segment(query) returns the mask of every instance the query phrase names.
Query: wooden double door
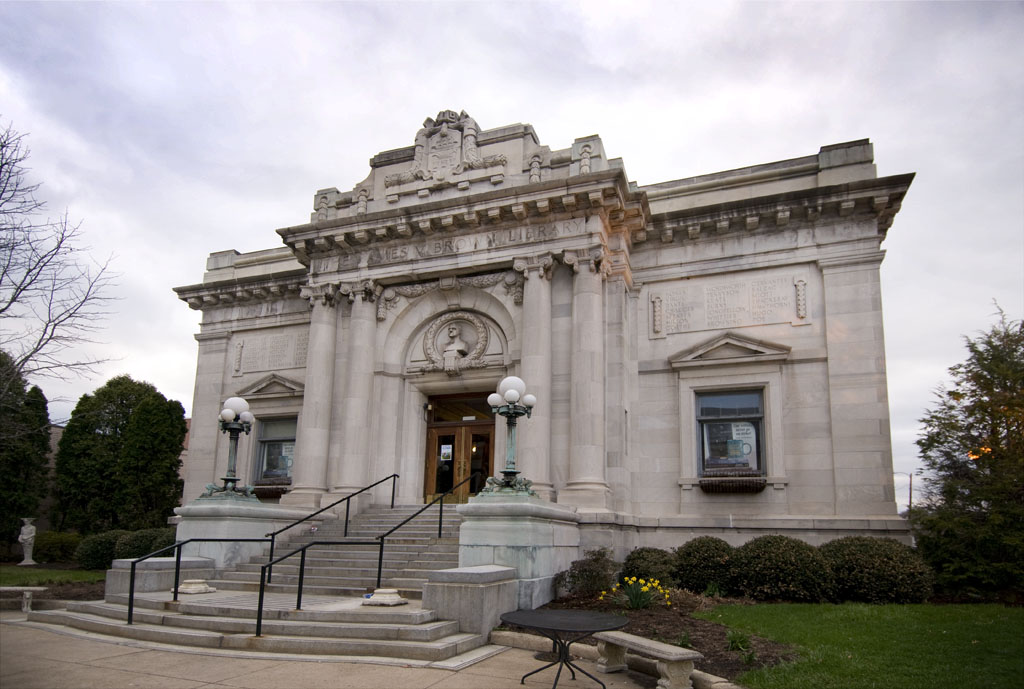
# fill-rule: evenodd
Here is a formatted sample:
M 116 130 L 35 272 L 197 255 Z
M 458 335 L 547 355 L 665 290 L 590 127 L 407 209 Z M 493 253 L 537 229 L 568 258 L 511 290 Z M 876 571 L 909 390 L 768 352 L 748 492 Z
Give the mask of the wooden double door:
M 424 485 L 424 497 L 427 502 L 459 485 L 446 502 L 464 502 L 483 488 L 487 478 L 492 475 L 494 422 L 485 400 L 486 393 L 481 393 L 479 397 L 462 395 L 432 398 L 429 403 Z

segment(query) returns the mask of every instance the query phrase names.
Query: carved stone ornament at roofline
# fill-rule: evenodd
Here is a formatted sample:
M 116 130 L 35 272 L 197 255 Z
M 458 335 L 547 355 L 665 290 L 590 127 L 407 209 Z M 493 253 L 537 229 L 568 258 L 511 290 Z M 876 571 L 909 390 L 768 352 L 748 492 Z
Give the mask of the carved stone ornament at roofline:
M 505 271 L 478 275 L 444 278 L 427 282 L 384 287 L 378 300 L 377 321 L 386 321 L 388 311 L 397 305 L 399 297 L 414 299 L 437 289 L 457 289 L 464 286 L 486 289 L 501 283 L 516 305 L 521 305 L 523 298 L 523 276 L 513 271 Z
M 253 302 L 269 302 L 299 295 L 303 286 L 297 281 L 292 283 L 243 287 L 233 286 L 221 289 L 215 288 L 205 288 L 196 291 L 187 296 L 182 295 L 179 297 L 187 303 L 191 309 L 198 310 L 226 304 Z
M 504 166 L 507 162 L 505 155 L 497 155 L 482 157 L 477 146 L 477 138 L 480 130 L 476 122 L 464 111 L 458 114 L 451 110 L 440 111 L 435 119 L 427 118 L 415 138 L 414 161 L 408 170 L 385 176 L 385 188 L 417 181 L 432 181 L 440 183 L 451 183 L 450 178 L 467 170 Z

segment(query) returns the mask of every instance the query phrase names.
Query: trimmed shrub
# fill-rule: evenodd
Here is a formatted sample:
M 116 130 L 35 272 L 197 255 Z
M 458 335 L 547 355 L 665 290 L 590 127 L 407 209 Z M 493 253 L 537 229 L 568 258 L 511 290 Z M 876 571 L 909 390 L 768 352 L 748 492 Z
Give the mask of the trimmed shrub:
M 678 586 L 674 573 L 675 565 L 675 559 L 671 552 L 657 548 L 649 547 L 641 547 L 633 550 L 626 558 L 619 576 L 620 581 L 624 581 L 628 577 L 635 577 L 647 580 L 657 579 L 664 588 L 674 588 Z
M 821 602 L 830 598 L 833 586 L 831 571 L 822 555 L 813 546 L 794 538 L 777 535 L 769 535 L 756 538 L 737 548 L 730 559 L 729 589 L 756 600 L 771 600 L 805 602 Z
M 45 563 L 58 562 L 70 562 L 74 560 L 76 550 L 81 540 L 81 536 L 73 532 L 46 531 L 37 535 L 34 546 L 33 557 L 36 561 Z
M 119 538 L 129 532 L 122 530 L 112 530 L 84 537 L 76 550 L 75 558 L 82 568 L 92 570 L 109 569 L 114 558 L 116 544 Z
M 835 581 L 835 593 L 837 599 L 873 603 L 919 603 L 928 599 L 932 591 L 933 573 L 915 549 L 891 539 L 856 536 L 851 536 L 829 542 L 819 547 L 819 551 L 831 568 Z
M 729 561 L 735 549 L 722 539 L 710 536 L 702 536 L 688 542 L 674 550 L 675 563 L 674 573 L 679 587 L 701 595 L 713 584 L 720 590 L 725 589 L 729 578 Z
M 611 552 L 607 547 L 584 552 L 584 558 L 572 562 L 569 570 L 561 572 L 556 576 L 555 583 L 556 587 L 565 589 L 569 593 L 575 595 L 594 595 L 611 588 L 615 581 L 615 574 L 619 566 L 611 557 Z
M 174 543 L 174 534 L 175 530 L 172 526 L 139 530 L 123 534 L 116 542 L 114 553 L 115 559 L 132 558 L 137 558 L 158 550 L 163 547 Z

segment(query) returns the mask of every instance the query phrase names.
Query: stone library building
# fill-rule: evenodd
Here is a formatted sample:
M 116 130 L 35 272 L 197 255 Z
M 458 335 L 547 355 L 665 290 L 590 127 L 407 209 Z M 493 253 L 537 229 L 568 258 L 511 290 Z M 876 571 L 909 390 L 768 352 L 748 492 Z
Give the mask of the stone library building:
M 265 505 L 309 512 L 395 473 L 397 504 L 422 505 L 455 488 L 448 501 L 469 503 L 505 466 L 506 428 L 486 400 L 505 376 L 519 376 L 537 400 L 530 417 L 518 420 L 516 461 L 539 501 L 573 515 L 577 549 L 610 545 L 619 558 L 636 546 L 672 547 L 700 535 L 715 535 L 737 545 L 761 534 L 786 534 L 816 544 L 851 534 L 910 539 L 894 498 L 880 279 L 882 244 L 914 175 L 877 176 L 868 139 L 829 145 L 807 155 L 643 186 L 630 181 L 623 159 L 609 157 L 599 136 L 585 136 L 554 150 L 527 124 L 483 128 L 467 113 L 447 110 L 427 119 L 402 147 L 372 155 L 365 179 L 315 191 L 308 221 L 275 230 L 281 239 L 254 253 L 212 252 L 200 282 L 175 289 L 181 300 L 202 313 L 183 505 L 193 500 L 227 471 L 229 441 L 218 429 L 218 414 L 229 396 L 247 399 L 256 421 L 238 443 L 237 474 Z M 391 501 L 387 482 L 368 492 L 362 507 Z

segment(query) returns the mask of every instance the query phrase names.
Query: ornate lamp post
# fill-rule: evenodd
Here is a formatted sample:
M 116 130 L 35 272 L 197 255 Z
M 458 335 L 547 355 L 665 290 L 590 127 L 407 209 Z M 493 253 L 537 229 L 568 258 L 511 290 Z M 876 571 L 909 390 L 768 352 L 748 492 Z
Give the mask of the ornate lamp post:
M 505 468 L 502 470 L 503 478 L 489 477 L 485 488 L 481 491 L 486 493 L 507 492 L 537 496 L 531 488 L 533 482 L 519 477 L 519 472 L 516 468 L 516 433 L 517 419 L 523 416 L 530 417 L 537 400 L 535 395 L 525 393 L 526 385 L 522 379 L 510 375 L 501 381 L 496 392 L 488 396 L 487 401 L 493 413 L 506 417 L 507 429 L 506 456 Z
M 229 444 L 228 467 L 226 474 L 222 479 L 224 485 L 220 487 L 215 484 L 208 484 L 201 498 L 220 498 L 257 500 L 248 485 L 239 490 L 236 486 L 238 479 L 236 472 L 237 446 L 240 433 L 250 434 L 254 417 L 250 411 L 247 401 L 239 397 L 232 397 L 225 401 L 224 407 L 219 416 L 221 431 L 229 434 Z

